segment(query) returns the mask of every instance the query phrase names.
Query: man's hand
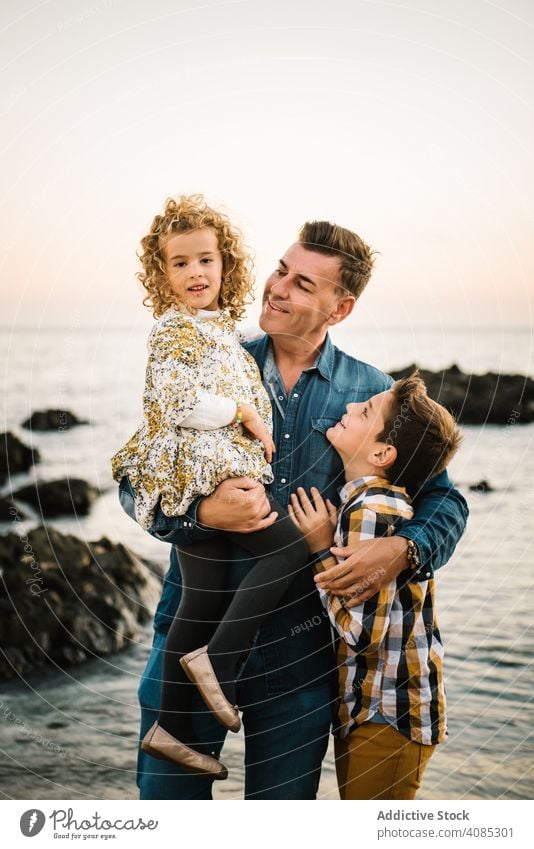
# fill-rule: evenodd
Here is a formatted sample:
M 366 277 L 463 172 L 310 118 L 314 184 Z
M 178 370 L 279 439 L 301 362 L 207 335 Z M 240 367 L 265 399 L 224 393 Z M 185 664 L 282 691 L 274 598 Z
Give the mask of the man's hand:
M 248 533 L 265 528 L 274 523 L 278 514 L 271 511 L 270 504 L 262 484 L 245 477 L 227 479 L 217 486 L 213 493 L 201 500 L 198 507 L 197 516 L 200 523 L 206 527 L 224 531 L 232 531 L 240 533 Z
M 346 558 L 344 562 L 316 575 L 314 579 L 319 586 L 332 594 L 344 596 L 346 609 L 360 604 L 372 597 L 385 585 L 396 578 L 409 564 L 406 556 L 407 540 L 401 535 L 358 542 L 355 547 L 330 548 L 335 556 Z
M 331 547 L 337 515 L 336 509 L 330 500 L 324 501 L 317 488 L 311 487 L 312 502 L 303 488 L 299 487 L 296 494 L 291 494 L 291 503 L 288 507 L 289 516 L 305 538 L 311 554 Z

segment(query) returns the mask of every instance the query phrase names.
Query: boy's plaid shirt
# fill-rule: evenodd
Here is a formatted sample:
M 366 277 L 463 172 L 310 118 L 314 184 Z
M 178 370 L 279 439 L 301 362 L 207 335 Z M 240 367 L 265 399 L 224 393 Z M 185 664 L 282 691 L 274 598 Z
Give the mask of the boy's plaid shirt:
M 337 655 L 340 686 L 340 705 L 336 733 L 343 738 L 379 711 L 385 719 L 407 737 L 421 744 L 436 744 L 446 738 L 445 696 L 442 674 L 443 647 L 434 611 L 434 580 L 419 582 L 411 581 L 411 572 L 406 570 L 369 600 L 351 609 L 344 609 L 342 597 L 331 596 L 320 588 L 321 600 L 339 637 Z M 402 519 L 410 519 L 413 513 L 406 490 L 392 485 L 386 480 L 375 476 L 367 476 L 348 483 L 340 491 L 341 503 L 334 540 L 337 546 L 353 545 L 357 542 L 393 534 Z M 322 571 L 339 562 L 328 551 L 316 554 L 315 572 Z

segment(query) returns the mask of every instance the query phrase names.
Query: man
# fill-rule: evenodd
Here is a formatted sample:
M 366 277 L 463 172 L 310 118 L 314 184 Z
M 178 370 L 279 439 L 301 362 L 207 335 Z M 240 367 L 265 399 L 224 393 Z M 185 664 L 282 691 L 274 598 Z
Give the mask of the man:
M 317 487 L 323 496 L 337 502 L 337 490 L 343 483 L 343 465 L 324 433 L 341 418 L 347 403 L 362 401 L 389 388 L 392 381 L 386 374 L 339 351 L 329 339 L 328 329 L 347 318 L 369 279 L 373 262 L 371 251 L 356 234 L 327 222 L 310 222 L 301 229 L 298 242 L 290 247 L 266 282 L 260 325 L 266 336 L 246 345 L 256 360 L 273 404 L 275 446 L 273 497 L 286 506 L 297 487 Z M 315 799 L 336 696 L 336 671 L 329 623 L 323 612 L 310 567 L 295 578 L 280 609 L 263 625 L 238 682 L 238 703 L 242 709 L 245 734 L 245 799 Z M 412 496 L 415 515 L 394 537 L 359 543 L 357 550 L 339 549 L 346 562 L 322 574 L 322 587 L 352 598 L 349 606 L 363 602 L 407 568 L 413 569 L 413 581 L 426 579 L 449 559 L 465 527 L 467 506 L 444 472 Z M 263 486 L 243 478 L 224 481 L 211 496 L 195 501 L 186 516 L 160 519 L 150 532 L 173 545 L 170 567 L 156 614 L 154 644 L 138 691 L 142 710 L 141 739 L 157 717 L 161 683 L 162 654 L 166 633 L 180 600 L 179 548 L 218 532 L 214 529 L 249 532 L 274 522 Z M 156 760 L 140 752 L 138 779 L 142 799 L 211 799 L 211 778 L 182 772 L 175 764 Z M 198 695 L 194 720 L 196 738 L 208 753 L 219 754 L 227 732 L 217 724 Z M 233 567 L 235 587 L 250 565 L 236 549 Z

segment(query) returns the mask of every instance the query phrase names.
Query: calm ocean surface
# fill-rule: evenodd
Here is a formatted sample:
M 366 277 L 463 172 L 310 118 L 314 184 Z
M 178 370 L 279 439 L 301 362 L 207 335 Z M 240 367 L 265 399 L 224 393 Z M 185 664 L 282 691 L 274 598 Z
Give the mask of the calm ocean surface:
M 452 561 L 439 573 L 437 592 L 440 623 L 446 646 L 446 677 L 449 713 L 449 739 L 430 761 L 420 798 L 532 798 L 534 789 L 532 728 L 534 723 L 532 658 L 534 654 L 532 603 L 534 487 L 534 425 L 466 427 L 464 446 L 450 467 L 451 476 L 469 500 L 471 515 L 468 529 Z M 38 478 L 83 477 L 103 491 L 89 517 L 53 522 L 55 527 L 90 541 L 106 535 L 163 564 L 168 558 L 168 547 L 149 538 L 121 512 L 109 471 L 109 458 L 136 427 L 140 414 L 145 362 L 145 331 L 75 329 L 0 331 L 0 351 L 4 372 L 4 429 L 11 429 L 27 443 L 31 436 L 19 425 L 33 410 L 57 407 L 69 409 L 92 423 L 65 433 L 32 434 L 43 461 L 36 468 Z M 139 642 L 123 654 L 16 683 L 0 684 L 0 791 L 5 798 L 136 798 L 135 765 L 138 716 L 136 688 L 150 645 L 151 633 L 148 627 Z M 534 374 L 533 338 L 528 330 L 390 329 L 372 333 L 355 325 L 339 328 L 334 341 L 348 351 L 387 370 L 413 363 L 435 369 L 456 363 L 466 371 Z M 242 798 L 243 777 L 243 738 L 232 735 L 223 752 L 231 777 L 215 786 L 219 798 Z M 331 752 L 323 767 L 320 798 L 337 798 Z M 490 494 L 470 493 L 467 488 L 485 477 L 495 488 Z M 28 481 L 28 475 L 17 475 L 12 482 L 14 489 Z M 51 752 L 51 743 L 61 747 L 59 752 Z M 12 530 L 4 523 L 0 534 Z

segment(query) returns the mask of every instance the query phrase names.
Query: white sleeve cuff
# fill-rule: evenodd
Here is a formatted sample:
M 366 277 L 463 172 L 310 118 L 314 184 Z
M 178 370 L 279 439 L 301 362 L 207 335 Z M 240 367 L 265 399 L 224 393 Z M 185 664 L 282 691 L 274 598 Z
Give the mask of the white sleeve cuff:
M 199 391 L 200 401 L 194 409 L 180 424 L 181 427 L 191 428 L 198 430 L 208 430 L 217 429 L 225 426 L 229 424 L 235 416 L 237 407 L 236 401 L 228 398 L 203 391 Z

